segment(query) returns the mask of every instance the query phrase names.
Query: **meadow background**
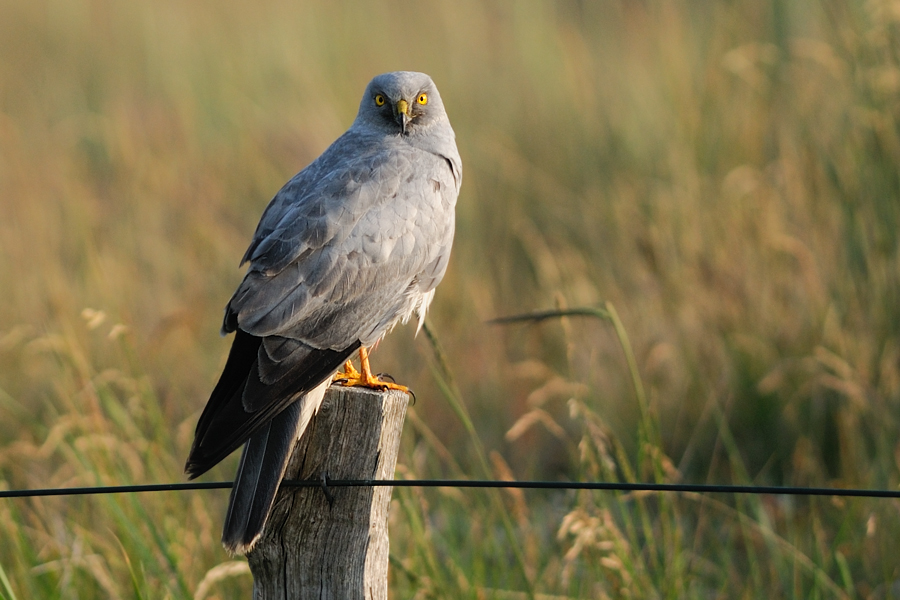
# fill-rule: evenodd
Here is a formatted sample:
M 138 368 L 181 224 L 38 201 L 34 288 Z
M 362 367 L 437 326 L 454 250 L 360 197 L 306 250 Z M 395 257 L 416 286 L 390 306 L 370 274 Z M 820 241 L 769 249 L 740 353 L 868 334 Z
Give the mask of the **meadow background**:
M 599 2 L 560 0 L 404 2 L 0 0 L 0 485 L 16 488 L 179 481 L 196 420 L 231 344 L 218 336 L 222 308 L 242 275 L 237 266 L 264 206 L 283 183 L 350 125 L 368 79 L 390 69 L 422 70 L 435 77 L 455 128 L 465 170 L 453 258 L 429 317 L 436 344 L 406 327 L 389 336 L 374 355 L 375 365 L 417 390 L 404 433 L 398 477 L 493 477 L 769 484 L 896 488 L 900 479 L 900 9 L 897 0 Z M 391 521 L 393 598 L 900 598 L 900 503 L 890 500 L 500 491 L 396 490 Z M 227 557 L 218 542 L 227 491 L 0 501 L 0 598 L 247 598 L 253 583 L 244 562 Z M 603 319 L 567 318 L 529 325 L 489 326 L 489 319 L 543 308 L 612 306 L 622 328 Z M 234 456 L 204 479 L 231 479 Z

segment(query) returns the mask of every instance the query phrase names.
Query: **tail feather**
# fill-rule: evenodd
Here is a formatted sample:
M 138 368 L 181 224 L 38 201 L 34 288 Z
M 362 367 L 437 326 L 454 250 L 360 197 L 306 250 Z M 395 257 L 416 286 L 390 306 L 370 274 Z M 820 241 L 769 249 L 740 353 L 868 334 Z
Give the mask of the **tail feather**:
M 312 417 L 318 410 L 330 381 L 326 380 L 316 388 L 305 394 L 251 436 L 245 445 L 232 490 L 223 530 L 222 543 L 228 551 L 234 554 L 246 554 L 251 550 L 260 537 L 269 515 L 295 443 L 304 433 Z

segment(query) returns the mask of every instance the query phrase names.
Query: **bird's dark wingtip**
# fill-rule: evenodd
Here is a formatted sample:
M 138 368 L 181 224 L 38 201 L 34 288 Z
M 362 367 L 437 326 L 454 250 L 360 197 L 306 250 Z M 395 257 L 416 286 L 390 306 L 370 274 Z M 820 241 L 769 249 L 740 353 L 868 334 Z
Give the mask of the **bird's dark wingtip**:
M 237 539 L 229 539 L 226 531 L 223 535 L 221 542 L 225 550 L 232 556 L 245 556 L 252 551 L 261 537 L 261 533 L 258 533 L 250 539 L 241 538 Z
M 204 474 L 219 462 L 219 460 L 214 460 L 207 455 L 200 453 L 197 448 L 192 448 L 185 463 L 184 472 L 190 481 Z
M 200 467 L 200 466 L 190 461 L 185 464 L 184 472 L 187 476 L 189 481 L 195 479 L 201 475 L 206 471 Z

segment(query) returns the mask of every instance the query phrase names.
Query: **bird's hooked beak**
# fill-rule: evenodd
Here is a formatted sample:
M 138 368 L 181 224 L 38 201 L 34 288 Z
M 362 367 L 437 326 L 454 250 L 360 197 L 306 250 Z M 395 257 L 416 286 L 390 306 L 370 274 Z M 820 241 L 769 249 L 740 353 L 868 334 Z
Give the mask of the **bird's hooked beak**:
M 400 99 L 396 105 L 395 120 L 400 126 L 401 130 L 401 134 L 405 134 L 407 126 L 411 118 L 409 111 L 409 106 L 406 100 Z

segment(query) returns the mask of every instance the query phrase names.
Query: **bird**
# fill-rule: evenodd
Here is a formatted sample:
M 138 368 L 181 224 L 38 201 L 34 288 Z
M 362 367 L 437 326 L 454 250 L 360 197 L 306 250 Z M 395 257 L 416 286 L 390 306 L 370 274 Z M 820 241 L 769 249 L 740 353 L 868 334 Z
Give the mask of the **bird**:
M 260 538 L 292 450 L 321 403 L 326 389 L 336 377 L 345 385 L 407 389 L 372 375 L 368 353 L 397 323 L 406 323 L 415 315 L 420 329 L 436 288 L 446 272 L 455 230 L 455 208 L 462 180 L 462 163 L 443 101 L 432 79 L 424 73 L 401 71 L 376 75 L 367 86 L 350 128 L 281 188 L 265 209 L 241 264 L 250 263 L 245 275 L 226 306 L 221 335 L 235 334 L 226 364 L 198 421 L 184 472 L 193 480 L 244 445 L 224 521 L 222 543 L 230 554 L 248 554 Z M 358 372 L 349 361 L 358 351 L 361 364 Z

